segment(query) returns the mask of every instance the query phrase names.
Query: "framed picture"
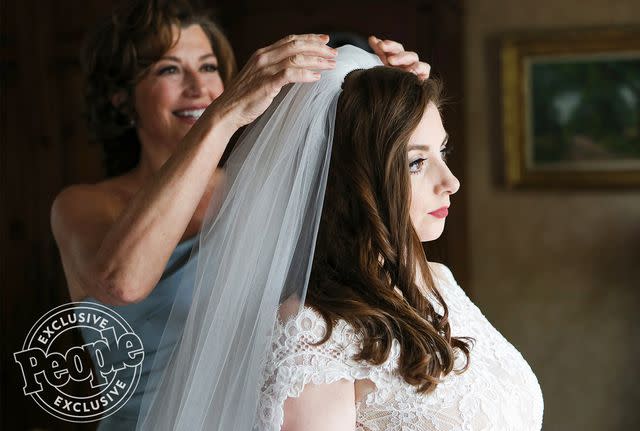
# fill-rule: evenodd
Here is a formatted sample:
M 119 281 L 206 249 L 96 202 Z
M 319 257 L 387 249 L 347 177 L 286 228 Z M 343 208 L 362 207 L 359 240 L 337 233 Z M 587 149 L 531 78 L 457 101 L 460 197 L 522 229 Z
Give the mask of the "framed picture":
M 640 28 L 605 29 L 507 35 L 502 38 L 500 52 L 502 79 L 503 134 L 505 154 L 505 173 L 507 186 L 576 187 L 640 187 Z

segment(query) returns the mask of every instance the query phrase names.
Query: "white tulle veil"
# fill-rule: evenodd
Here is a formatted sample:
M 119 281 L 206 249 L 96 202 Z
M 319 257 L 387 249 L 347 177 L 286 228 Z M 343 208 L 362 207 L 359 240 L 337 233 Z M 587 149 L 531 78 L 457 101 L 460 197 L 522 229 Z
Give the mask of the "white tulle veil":
M 280 306 L 286 299 L 296 313 L 304 303 L 322 208 L 329 166 L 337 101 L 345 75 L 355 69 L 381 65 L 378 57 L 351 46 L 338 48 L 336 69 L 322 73 L 322 78 L 315 83 L 297 84 L 285 88 L 270 107 L 240 138 L 225 167 L 226 184 L 221 208 L 211 204 L 201 230 L 198 251 L 190 258 L 197 259 L 195 285 L 182 284 L 177 298 L 193 297 L 186 308 L 175 301 L 167 326 L 182 328 L 182 336 L 178 343 L 164 336 L 158 352 L 165 351 L 165 356 L 158 355 L 143 400 L 137 430 L 253 430 L 263 380 L 262 373 Z

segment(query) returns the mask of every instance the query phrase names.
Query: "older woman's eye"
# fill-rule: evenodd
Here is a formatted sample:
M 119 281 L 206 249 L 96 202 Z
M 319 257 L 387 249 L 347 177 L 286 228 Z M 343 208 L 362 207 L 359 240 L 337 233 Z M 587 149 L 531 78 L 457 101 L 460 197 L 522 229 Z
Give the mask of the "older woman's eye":
M 427 159 L 421 158 L 419 158 L 409 164 L 409 168 L 410 174 L 419 174 L 422 169 L 423 165 L 426 160 Z
M 163 67 L 158 70 L 158 75 L 163 75 L 176 73 L 178 70 L 176 66 L 165 66 L 167 67 Z
M 219 69 L 217 65 L 215 64 L 204 64 L 202 67 L 202 69 L 206 72 L 216 73 Z

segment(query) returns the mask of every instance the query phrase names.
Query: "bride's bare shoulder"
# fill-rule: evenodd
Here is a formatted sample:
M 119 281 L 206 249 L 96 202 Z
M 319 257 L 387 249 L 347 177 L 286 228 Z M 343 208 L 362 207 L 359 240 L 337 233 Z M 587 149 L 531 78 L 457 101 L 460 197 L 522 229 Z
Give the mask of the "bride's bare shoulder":
M 322 316 L 309 305 L 302 305 L 298 295 L 292 295 L 280 304 L 278 308 L 277 316 L 280 324 L 285 324 L 291 320 L 303 314 L 306 316 L 313 317 L 315 321 Z
M 311 306 L 306 304 L 302 305 L 296 294 L 281 303 L 278 308 L 276 325 L 284 331 L 290 336 L 297 336 L 303 333 L 312 337 L 320 337 L 315 341 L 319 341 L 326 332 L 331 323 L 327 322 L 321 313 Z M 347 322 L 340 318 L 334 329 L 338 328 L 343 331 L 345 326 L 349 326 Z
M 285 323 L 292 318 L 297 314 L 299 310 L 301 305 L 300 300 L 297 296 L 292 295 L 279 305 L 278 311 L 278 319 L 281 323 Z

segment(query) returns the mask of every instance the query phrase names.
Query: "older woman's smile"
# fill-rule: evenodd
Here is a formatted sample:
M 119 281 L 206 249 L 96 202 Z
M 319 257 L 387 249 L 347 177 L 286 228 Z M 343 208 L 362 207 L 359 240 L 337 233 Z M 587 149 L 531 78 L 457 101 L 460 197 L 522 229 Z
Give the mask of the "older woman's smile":
M 205 111 L 206 107 L 192 107 L 184 109 L 173 111 L 174 115 L 184 121 L 192 124 L 196 122 L 200 117 L 204 111 Z

